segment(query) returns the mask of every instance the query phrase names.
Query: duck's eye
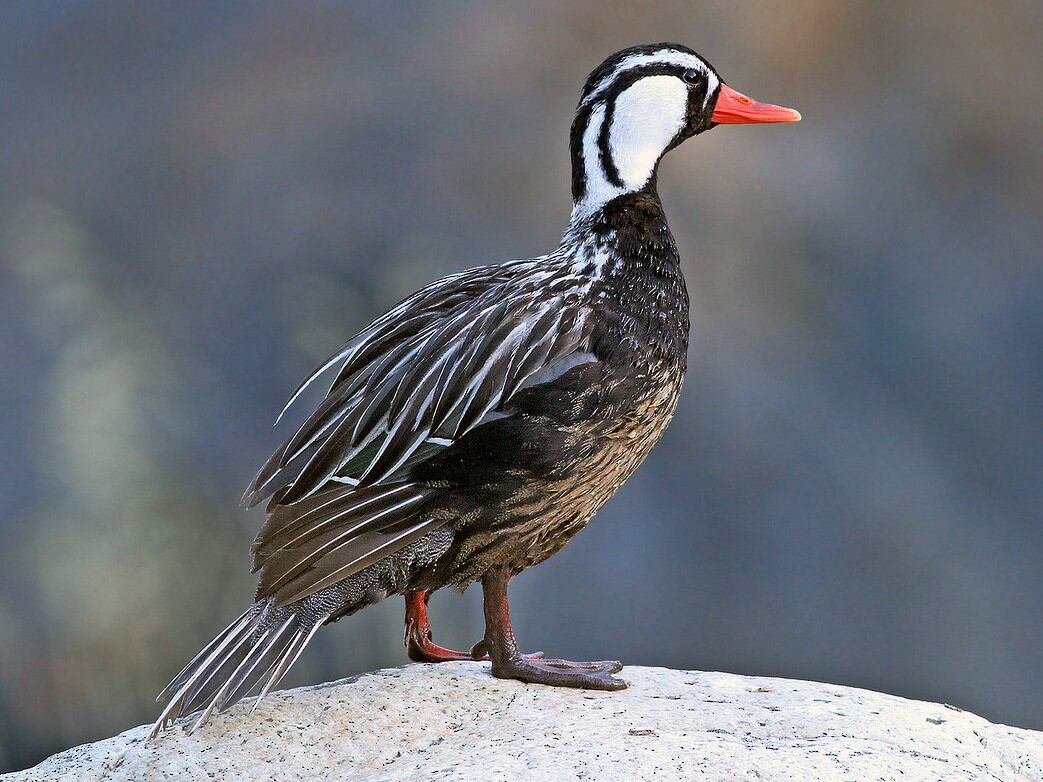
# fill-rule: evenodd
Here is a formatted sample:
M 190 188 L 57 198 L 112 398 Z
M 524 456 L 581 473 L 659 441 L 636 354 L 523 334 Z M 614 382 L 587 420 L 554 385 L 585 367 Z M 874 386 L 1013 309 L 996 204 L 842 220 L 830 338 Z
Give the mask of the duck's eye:
M 691 85 L 695 85 L 699 84 L 703 81 L 704 77 L 703 73 L 697 69 L 689 69 L 684 72 L 682 77 L 685 82 Z

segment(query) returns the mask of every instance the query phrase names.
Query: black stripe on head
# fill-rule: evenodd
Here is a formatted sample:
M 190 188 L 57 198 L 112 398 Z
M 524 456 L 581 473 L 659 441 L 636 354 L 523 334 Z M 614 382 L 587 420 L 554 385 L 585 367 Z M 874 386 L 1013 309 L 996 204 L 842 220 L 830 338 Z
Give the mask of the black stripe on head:
M 588 105 L 582 107 L 578 110 L 570 131 L 570 154 L 572 169 L 572 193 L 574 202 L 579 202 L 586 193 L 586 178 L 585 163 L 583 157 L 583 138 L 592 113 L 592 106 Z
M 702 59 L 694 50 L 679 44 L 664 42 L 634 46 L 619 51 L 610 56 L 604 61 L 587 77 L 581 96 L 581 102 L 586 99 L 589 95 L 601 82 L 615 71 L 624 60 L 635 55 L 648 55 L 661 53 L 666 57 L 672 51 L 684 54 L 693 55 Z
M 617 92 L 605 101 L 604 117 L 598 136 L 599 159 L 604 174 L 608 182 L 617 187 L 623 187 L 623 183 L 613 157 L 609 144 L 611 127 L 614 120 L 616 99 L 619 93 Z

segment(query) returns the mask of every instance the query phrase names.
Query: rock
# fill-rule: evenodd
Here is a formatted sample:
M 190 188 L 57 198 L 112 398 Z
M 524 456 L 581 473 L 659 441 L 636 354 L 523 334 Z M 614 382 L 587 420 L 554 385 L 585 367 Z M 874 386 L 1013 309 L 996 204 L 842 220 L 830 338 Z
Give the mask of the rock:
M 271 694 L 251 716 L 249 700 L 218 716 L 194 735 L 186 732 L 187 719 L 152 741 L 146 741 L 147 725 L 55 755 L 35 768 L 2 777 L 3 781 L 60 780 L 459 780 L 881 780 L 1043 780 L 1043 733 L 993 724 L 960 709 L 850 688 L 802 681 L 638 667 L 623 669 L 631 688 L 615 693 L 566 690 L 493 679 L 483 663 L 450 663 L 383 670 L 334 683 Z

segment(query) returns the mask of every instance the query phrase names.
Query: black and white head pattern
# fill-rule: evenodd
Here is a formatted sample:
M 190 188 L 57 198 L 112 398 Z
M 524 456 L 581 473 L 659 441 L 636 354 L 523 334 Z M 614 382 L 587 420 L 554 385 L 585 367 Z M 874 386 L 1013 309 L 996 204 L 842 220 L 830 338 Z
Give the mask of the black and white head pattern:
M 721 81 L 713 67 L 692 50 L 678 44 L 660 43 L 629 48 L 614 54 L 592 72 L 585 85 L 572 129 L 571 146 L 573 173 L 573 196 L 578 213 L 590 213 L 617 196 L 643 189 L 655 174 L 658 162 L 664 153 L 687 138 L 713 126 L 710 119 Z

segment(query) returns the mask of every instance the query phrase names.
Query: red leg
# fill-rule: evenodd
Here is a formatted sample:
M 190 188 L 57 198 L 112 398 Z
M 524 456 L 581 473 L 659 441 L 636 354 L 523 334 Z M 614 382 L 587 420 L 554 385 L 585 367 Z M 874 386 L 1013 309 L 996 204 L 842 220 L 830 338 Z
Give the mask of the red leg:
M 406 607 L 405 620 L 405 634 L 404 641 L 410 659 L 416 662 L 428 662 L 432 663 L 465 660 L 470 661 L 474 659 L 470 653 L 460 652 L 443 647 L 433 642 L 427 614 L 428 593 L 423 591 L 406 591 L 405 596 Z
M 606 690 L 625 689 L 627 683 L 610 675 L 624 667 L 617 661 L 578 662 L 556 659 L 540 659 L 519 653 L 510 618 L 507 589 L 510 574 L 504 570 L 492 570 L 482 580 L 486 631 L 484 640 L 475 646 L 473 653 L 487 653 L 492 660 L 492 674 L 499 678 L 512 678 L 526 682 L 566 687 Z

